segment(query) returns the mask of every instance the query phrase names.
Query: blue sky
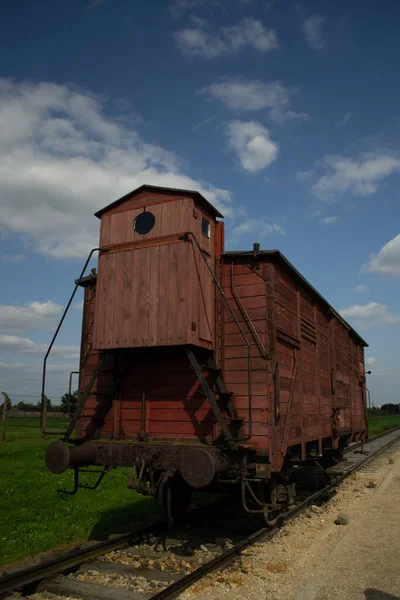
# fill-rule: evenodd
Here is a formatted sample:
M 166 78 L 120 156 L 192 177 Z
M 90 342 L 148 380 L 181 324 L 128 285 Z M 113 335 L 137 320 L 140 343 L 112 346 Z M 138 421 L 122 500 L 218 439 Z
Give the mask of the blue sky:
M 199 189 L 226 217 L 227 249 L 249 249 L 256 240 L 264 248 L 278 248 L 353 325 L 370 344 L 367 355 L 372 374 L 367 381 L 375 403 L 398 402 L 400 309 L 399 305 L 400 251 L 400 207 L 399 96 L 400 44 L 398 38 L 399 4 L 393 1 L 299 2 L 248 0 L 153 0 L 146 3 L 123 0 L 71 0 L 67 2 L 3 0 L 0 7 L 0 195 L 0 383 L 14 401 L 39 399 L 41 360 L 60 314 L 89 249 L 97 245 L 98 221 L 92 213 L 142 183 Z M 68 388 L 68 373 L 78 366 L 82 298 L 78 296 L 50 360 L 48 395 L 55 400 Z

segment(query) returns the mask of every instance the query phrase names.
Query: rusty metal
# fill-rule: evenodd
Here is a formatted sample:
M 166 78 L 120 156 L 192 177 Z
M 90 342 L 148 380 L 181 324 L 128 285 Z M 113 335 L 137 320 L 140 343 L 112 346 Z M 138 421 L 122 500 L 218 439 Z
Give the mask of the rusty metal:
M 61 328 L 65 318 L 74 298 L 79 285 L 79 281 L 81 280 L 94 252 L 102 252 L 102 248 L 93 248 L 90 252 L 76 284 L 62 315 L 44 358 L 43 363 L 41 397 L 41 418 L 40 429 L 41 433 L 49 435 L 60 435 L 59 431 L 55 432 L 46 431 L 43 420 L 43 416 L 45 405 L 45 392 L 46 380 L 47 360 L 56 339 Z
M 77 467 L 94 464 L 96 463 L 97 455 L 97 450 L 94 444 L 83 444 L 79 446 L 67 446 L 61 439 L 53 442 L 47 447 L 45 455 L 45 461 L 47 466 L 50 471 L 56 474 L 62 474 L 69 466 Z
M 185 482 L 190 486 L 197 489 L 205 487 L 211 483 L 218 474 L 228 471 L 231 465 L 228 457 L 220 452 L 213 452 L 207 449 L 201 448 L 195 448 L 191 449 L 187 449 L 181 453 L 180 466 L 180 472 Z

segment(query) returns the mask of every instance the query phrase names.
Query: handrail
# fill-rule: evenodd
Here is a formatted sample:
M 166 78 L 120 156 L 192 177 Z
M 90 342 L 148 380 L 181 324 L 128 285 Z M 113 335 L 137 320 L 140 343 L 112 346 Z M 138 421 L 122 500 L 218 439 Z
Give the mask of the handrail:
M 66 315 L 72 302 L 78 288 L 81 279 L 94 252 L 106 252 L 107 250 L 100 248 L 93 248 L 90 252 L 79 277 L 65 309 L 56 330 L 45 355 L 43 363 L 41 396 L 41 413 L 40 430 L 42 434 L 51 435 L 60 435 L 60 431 L 46 431 L 44 421 L 45 397 L 46 374 L 47 360 L 56 339 L 63 323 Z
M 69 385 L 69 395 L 71 395 L 72 387 L 72 376 L 75 374 L 79 375 L 80 373 L 80 371 L 72 371 L 70 372 Z
M 187 240 L 190 235 L 193 239 L 218 289 L 234 320 L 237 325 L 242 336 L 248 348 L 248 399 L 249 397 L 248 406 L 248 436 L 241 438 L 236 438 L 235 441 L 243 442 L 249 440 L 252 436 L 252 380 L 251 357 L 251 345 L 235 314 L 229 303 L 224 291 L 221 286 L 204 253 L 194 233 L 192 232 L 187 232 L 181 236 L 180 239 Z
M 242 312 L 247 320 L 247 323 L 262 350 L 264 354 L 263 358 L 267 360 L 270 358 L 266 349 L 259 336 L 257 331 L 246 310 L 235 287 L 233 282 L 234 276 L 234 264 L 232 261 L 231 266 L 231 289 L 234 296 Z

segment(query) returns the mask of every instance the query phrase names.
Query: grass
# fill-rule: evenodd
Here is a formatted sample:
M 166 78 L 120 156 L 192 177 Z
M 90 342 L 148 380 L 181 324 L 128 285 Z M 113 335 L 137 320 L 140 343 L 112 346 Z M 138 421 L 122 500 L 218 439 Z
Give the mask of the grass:
M 7 424 L 7 438 L 5 443 L 0 443 L 0 566 L 16 560 L 83 539 L 104 539 L 109 534 L 124 530 L 130 523 L 158 510 L 158 505 L 153 499 L 145 498 L 126 488 L 127 480 L 121 469 L 115 469 L 106 476 L 98 489 L 93 491 L 80 489 L 75 496 L 60 495 L 57 490 L 65 488 L 72 489 L 73 473 L 69 470 L 58 476 L 48 472 L 44 462 L 44 454 L 47 446 L 54 438 L 42 439 L 39 430 L 39 419 L 26 418 L 22 419 L 10 419 Z M 400 425 L 400 416 L 372 417 L 368 418 L 370 436 Z M 67 421 L 48 417 L 48 429 L 66 429 Z M 81 483 L 93 484 L 96 478 L 95 474 L 83 474 Z
M 73 473 L 69 470 L 60 475 L 51 474 L 45 466 L 44 455 L 47 446 L 55 437 L 42 440 L 38 429 L 28 425 L 35 419 L 10 419 L 7 424 L 7 435 L 5 443 L 0 442 L 0 565 L 8 564 L 18 559 L 29 556 L 82 539 L 104 539 L 109 534 L 126 530 L 130 523 L 158 510 L 158 506 L 155 500 L 141 496 L 132 490 L 126 488 L 127 479 L 121 469 L 112 470 L 105 478 L 97 490 L 92 491 L 81 489 L 73 496 L 61 496 L 56 490 L 65 488 L 72 489 Z M 81 482 L 92 485 L 96 479 L 96 474 L 83 474 Z M 48 419 L 48 426 L 59 429 L 62 425 L 59 419 Z
M 395 427 L 400 426 L 400 415 L 390 415 L 388 416 L 379 416 L 369 417 L 368 420 L 369 435 L 371 436 L 379 434 L 389 430 Z

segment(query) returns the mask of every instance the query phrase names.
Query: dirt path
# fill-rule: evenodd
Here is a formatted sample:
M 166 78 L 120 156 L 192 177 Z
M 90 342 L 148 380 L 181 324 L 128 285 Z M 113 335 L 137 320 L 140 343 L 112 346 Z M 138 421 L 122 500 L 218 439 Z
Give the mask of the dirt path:
M 391 457 L 387 454 L 375 460 L 363 470 L 344 482 L 336 496 L 325 507 L 311 507 L 308 512 L 285 527 L 273 540 L 251 548 L 234 571 L 226 571 L 209 577 L 180 596 L 180 600 L 225 600 L 247 599 L 252 600 L 400 600 L 400 450 L 393 450 Z M 336 525 L 334 521 L 340 512 L 349 517 L 348 525 Z

